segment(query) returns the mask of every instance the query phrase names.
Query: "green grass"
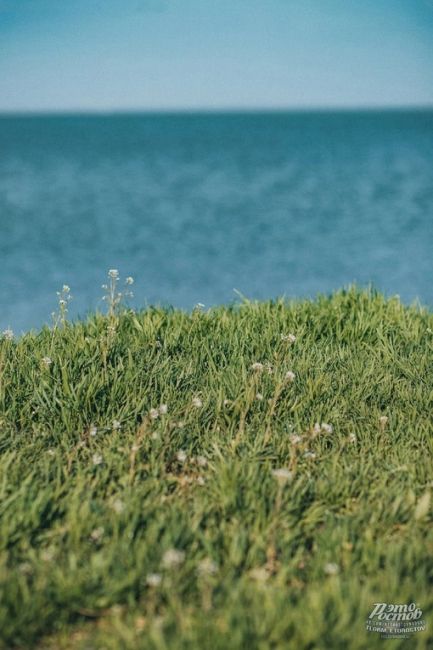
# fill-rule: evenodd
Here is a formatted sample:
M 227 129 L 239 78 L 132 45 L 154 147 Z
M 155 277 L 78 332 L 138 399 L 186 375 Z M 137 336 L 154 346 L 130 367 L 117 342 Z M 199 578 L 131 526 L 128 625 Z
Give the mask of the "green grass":
M 4 648 L 89 649 L 322 649 L 429 648 L 433 638 L 429 629 L 406 640 L 385 641 L 365 629 L 365 621 L 375 602 L 420 604 L 427 625 L 433 613 L 433 531 L 429 495 L 433 482 L 433 315 L 372 292 L 351 290 L 313 301 L 249 303 L 189 314 L 156 308 L 110 318 L 98 314 L 84 322 L 25 335 L 18 341 L 0 340 L 0 634 Z M 286 484 L 271 472 L 286 467 L 293 473 Z M 149 411 L 167 403 L 168 412 L 152 420 Z M 251 370 L 254 361 L 272 365 L 272 372 Z M 314 432 L 315 422 L 332 424 L 333 431 Z M 297 336 L 293 344 L 280 338 L 290 333 Z M 297 375 L 292 383 L 284 377 L 289 369 Z M 153 573 L 162 578 L 151 586 Z

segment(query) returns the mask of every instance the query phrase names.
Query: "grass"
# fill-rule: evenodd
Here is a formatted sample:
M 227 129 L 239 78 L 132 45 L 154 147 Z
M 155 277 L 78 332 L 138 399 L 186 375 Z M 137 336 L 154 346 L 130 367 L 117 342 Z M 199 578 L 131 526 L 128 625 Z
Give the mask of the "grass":
M 313 301 L 250 303 L 191 313 L 159 309 L 91 317 L 87 321 L 27 334 L 18 341 L 0 340 L 0 636 L 4 647 L 84 650 L 293 648 L 329 650 L 432 647 L 431 629 L 409 638 L 383 642 L 378 634 L 365 631 L 365 622 L 375 602 L 418 603 L 427 626 L 433 612 L 433 535 L 431 510 L 433 418 L 433 314 L 374 293 L 352 289 Z M 292 333 L 297 337 L 293 343 L 281 337 Z

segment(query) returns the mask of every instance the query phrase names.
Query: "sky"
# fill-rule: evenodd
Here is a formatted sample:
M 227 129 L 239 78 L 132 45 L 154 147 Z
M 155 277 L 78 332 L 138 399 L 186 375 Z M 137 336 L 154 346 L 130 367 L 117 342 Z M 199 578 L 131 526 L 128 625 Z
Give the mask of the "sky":
M 77 111 L 226 109 L 433 106 L 433 0 L 0 0 L 0 111 Z

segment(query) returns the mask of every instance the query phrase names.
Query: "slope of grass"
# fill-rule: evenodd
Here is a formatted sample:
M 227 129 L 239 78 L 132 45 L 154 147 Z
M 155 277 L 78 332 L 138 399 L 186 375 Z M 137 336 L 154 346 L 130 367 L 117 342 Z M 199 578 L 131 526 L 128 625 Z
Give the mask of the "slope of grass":
M 314 301 L 251 303 L 193 313 L 156 309 L 109 318 L 97 315 L 84 322 L 0 342 L 0 635 L 4 648 L 101 649 L 238 649 L 242 648 L 351 649 L 383 648 L 379 634 L 365 632 L 365 621 L 375 602 L 420 604 L 427 624 L 433 612 L 433 533 L 429 496 L 432 485 L 433 383 L 433 316 L 425 310 L 403 307 L 398 300 L 353 289 Z M 430 648 L 430 629 L 405 640 L 386 641 L 390 648 Z

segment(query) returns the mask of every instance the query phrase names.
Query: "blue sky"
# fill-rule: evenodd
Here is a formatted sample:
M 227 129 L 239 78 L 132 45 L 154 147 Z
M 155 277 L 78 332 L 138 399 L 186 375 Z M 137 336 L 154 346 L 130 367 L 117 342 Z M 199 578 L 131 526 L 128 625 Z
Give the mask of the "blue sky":
M 433 0 L 0 0 L 0 110 L 67 110 L 268 108 L 299 107 L 433 105 Z

